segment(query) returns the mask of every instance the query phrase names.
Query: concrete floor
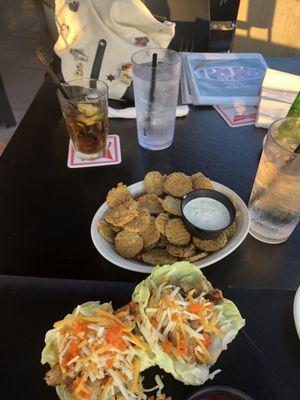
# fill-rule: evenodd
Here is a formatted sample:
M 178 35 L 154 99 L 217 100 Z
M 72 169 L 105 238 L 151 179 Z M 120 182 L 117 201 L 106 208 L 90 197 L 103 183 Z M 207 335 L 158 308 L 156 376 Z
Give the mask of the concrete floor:
M 11 107 L 18 125 L 26 112 L 42 83 L 44 78 L 44 70 L 35 58 L 34 51 L 40 48 L 49 59 L 54 44 L 47 31 L 41 0 L 11 0 L 1 2 L 0 23 L 0 72 Z M 0 156 L 18 126 L 8 128 L 0 124 Z

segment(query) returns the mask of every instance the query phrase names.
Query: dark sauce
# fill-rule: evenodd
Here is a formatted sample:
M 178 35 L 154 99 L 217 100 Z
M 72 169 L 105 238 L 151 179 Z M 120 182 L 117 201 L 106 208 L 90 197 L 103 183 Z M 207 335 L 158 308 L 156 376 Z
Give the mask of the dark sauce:
M 233 394 L 228 393 L 214 392 L 210 392 L 212 393 L 201 394 L 197 397 L 196 397 L 192 400 L 240 400 L 240 397 Z

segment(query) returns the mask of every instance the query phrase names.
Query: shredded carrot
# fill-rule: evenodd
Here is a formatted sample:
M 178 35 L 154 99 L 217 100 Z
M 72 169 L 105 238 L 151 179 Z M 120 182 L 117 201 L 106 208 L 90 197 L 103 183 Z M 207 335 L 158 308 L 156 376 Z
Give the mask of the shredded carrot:
M 88 399 L 90 397 L 90 393 L 85 391 L 81 389 L 79 393 L 78 394 L 79 397 L 83 399 Z
M 184 334 L 184 330 L 182 318 L 182 314 L 177 314 L 177 321 L 179 326 L 182 333 L 183 334 Z
M 207 327 L 206 330 L 209 330 L 215 333 L 219 336 L 223 335 L 222 334 L 222 333 L 219 328 L 218 328 L 210 323 L 207 323 L 206 326 Z
M 160 321 L 161 317 L 162 317 L 163 307 L 163 302 L 160 300 L 158 303 L 159 309 L 156 316 L 156 320 L 159 321 Z
M 88 377 L 88 374 L 85 372 L 82 376 L 78 382 L 77 386 L 75 390 L 75 393 L 79 393 L 80 391 L 83 387 Z
M 199 352 L 195 349 L 194 353 L 195 353 L 196 358 L 202 362 L 203 364 L 205 361 L 205 357 Z
M 69 325 L 77 321 L 95 322 L 96 323 L 103 322 L 103 318 L 99 317 L 89 317 L 81 315 L 77 316 L 76 316 L 68 318 L 55 322 L 53 326 L 54 328 L 58 328 L 65 325 Z M 110 314 L 108 313 L 108 315 L 112 315 Z M 95 310 L 96 312 L 96 309 Z
M 106 398 L 109 387 L 113 382 L 113 378 L 111 377 L 109 377 L 104 378 L 102 386 L 103 389 L 100 397 L 99 400 L 104 400 Z
M 157 328 L 158 324 L 158 323 L 155 318 L 152 318 L 151 321 L 151 325 L 156 328 Z
M 111 349 L 111 345 L 104 345 L 96 350 L 90 355 L 86 357 L 80 358 L 79 360 L 83 362 L 83 361 L 87 361 L 93 358 L 94 355 L 103 354 L 110 350 Z
M 88 330 L 87 324 L 81 321 L 76 321 L 72 326 L 70 331 L 71 335 L 76 336 L 77 336 L 79 332 L 85 332 L 85 334 Z
M 142 390 L 141 390 L 138 395 L 138 396 L 137 400 L 142 400 L 143 392 Z
M 192 313 L 198 313 L 201 309 L 202 308 L 201 305 L 202 304 L 192 303 L 188 305 L 187 310 Z
M 121 318 L 125 316 L 127 313 L 126 311 L 121 311 L 117 313 L 115 313 L 115 315 L 117 318 Z
M 134 375 L 133 382 L 130 389 L 133 392 L 135 392 L 138 384 L 138 381 L 140 369 L 140 361 L 138 358 L 134 364 Z
M 170 296 L 165 296 L 167 303 L 170 309 L 173 310 L 174 309 L 174 305 L 172 301 L 169 297 Z
M 123 327 L 128 328 L 121 320 L 114 315 L 108 312 L 101 309 L 94 309 L 95 312 L 107 318 L 112 320 L 116 323 L 123 326 Z
M 197 342 L 200 346 L 205 354 L 205 355 L 211 362 L 211 359 L 212 361 L 211 356 L 203 342 L 200 340 L 196 339 Z
M 113 360 L 114 359 L 110 358 L 108 359 L 107 359 L 105 363 L 106 365 L 107 366 L 112 367 L 113 365 Z
M 169 341 L 164 341 L 162 344 L 164 351 L 168 352 L 166 353 L 171 353 L 171 352 L 174 347 L 173 343 Z
M 105 333 L 105 338 L 108 344 L 115 346 L 117 348 L 121 351 L 125 351 L 127 347 L 125 343 L 122 338 L 122 327 L 115 325 L 111 325 L 106 328 Z
M 78 354 L 78 350 L 76 342 L 74 339 L 71 339 L 70 343 L 69 344 L 68 350 L 66 354 L 63 358 L 61 364 L 63 368 L 66 368 L 68 363 Z
M 177 356 L 181 356 L 189 354 L 188 353 L 188 347 L 186 341 L 183 339 L 182 338 L 179 342 L 178 344 L 177 342 L 177 347 L 176 352 Z
M 79 342 L 78 349 L 80 349 L 86 345 L 88 341 L 89 340 L 85 339 L 80 343 Z
M 130 332 L 128 335 L 134 342 L 135 344 L 145 350 L 147 349 L 147 345 L 144 343 L 136 336 Z
M 203 343 L 205 346 L 209 346 L 212 342 L 212 338 L 210 334 L 206 333 L 204 333 L 202 334 L 204 338 Z
M 126 379 L 127 378 L 118 371 L 115 371 L 115 372 L 118 376 L 121 381 L 121 382 L 125 382 Z

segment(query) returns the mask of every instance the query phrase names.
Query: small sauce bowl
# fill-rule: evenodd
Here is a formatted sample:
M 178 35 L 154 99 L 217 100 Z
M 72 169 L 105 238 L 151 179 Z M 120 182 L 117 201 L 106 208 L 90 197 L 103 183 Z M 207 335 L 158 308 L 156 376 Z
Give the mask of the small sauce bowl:
M 198 391 L 188 398 L 187 400 L 253 400 L 251 397 L 237 389 L 229 387 L 223 386 L 210 386 L 212 387 L 205 388 Z
M 212 189 L 200 189 L 190 192 L 184 196 L 181 202 L 181 210 L 183 218 L 184 223 L 186 227 L 192 235 L 202 239 L 206 239 L 207 240 L 215 238 L 223 231 L 231 225 L 234 221 L 236 217 L 236 211 L 234 206 L 230 199 L 222 193 Z M 225 226 L 220 229 L 215 229 L 209 230 L 201 228 L 188 220 L 184 212 L 185 206 L 192 200 L 203 197 L 213 199 L 223 204 L 229 213 L 229 223 Z

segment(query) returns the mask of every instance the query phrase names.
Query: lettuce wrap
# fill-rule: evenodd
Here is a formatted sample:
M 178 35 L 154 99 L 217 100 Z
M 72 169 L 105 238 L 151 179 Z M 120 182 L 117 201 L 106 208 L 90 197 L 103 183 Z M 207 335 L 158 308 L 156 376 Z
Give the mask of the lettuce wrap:
M 137 305 L 138 312 L 136 318 L 141 332 L 155 355 L 155 363 L 167 372 L 171 373 L 176 379 L 190 385 L 202 385 L 207 379 L 212 379 L 219 370 L 210 373 L 209 369 L 216 361 L 220 354 L 235 337 L 240 329 L 245 325 L 245 321 L 241 316 L 238 309 L 232 301 L 223 298 L 221 291 L 213 288 L 198 268 L 192 264 L 185 261 L 154 268 L 151 274 L 135 288 L 132 299 Z
M 76 307 L 72 314 L 68 314 L 64 319 L 55 323 L 54 328 L 47 332 L 45 338 L 45 346 L 42 352 L 41 364 L 49 363 L 51 369 L 47 372 L 45 379 L 48 385 L 55 386 L 61 400 L 94 400 L 123 399 L 130 400 L 142 398 L 143 390 L 140 372 L 154 364 L 152 354 L 140 333 L 136 328 L 135 318 L 131 314 L 129 304 L 114 312 L 110 303 L 101 304 L 97 301 L 85 303 Z

